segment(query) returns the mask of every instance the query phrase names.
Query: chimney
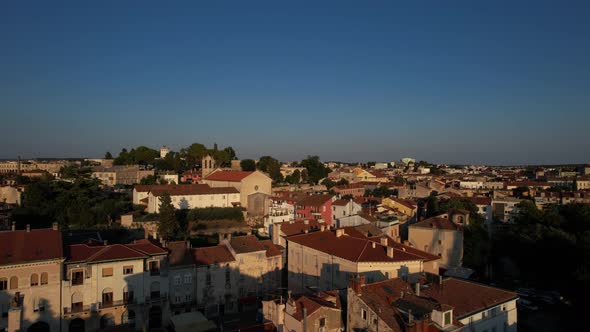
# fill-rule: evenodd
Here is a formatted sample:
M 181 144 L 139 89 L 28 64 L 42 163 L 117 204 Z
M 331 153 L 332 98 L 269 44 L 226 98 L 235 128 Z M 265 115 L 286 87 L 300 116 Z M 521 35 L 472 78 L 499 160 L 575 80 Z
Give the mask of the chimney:
M 387 247 L 387 255 L 389 258 L 393 258 L 394 256 L 394 248 L 392 247 Z
M 58 224 L 59 223 L 55 222 L 53 223 L 52 224 L 52 230 L 56 231 L 59 230 Z
M 414 292 L 416 296 L 420 296 L 420 283 L 418 282 L 416 282 L 414 286 Z
M 305 225 L 308 225 L 309 224 L 309 220 L 307 219 L 305 219 L 304 222 Z
M 12 223 L 11 230 L 14 231 L 16 230 L 16 223 L 14 220 Z
M 30 224 L 26 224 L 26 232 L 30 232 Z
M 303 314 L 303 331 L 307 331 L 307 310 L 304 306 L 302 310 Z
M 336 229 L 336 237 L 340 237 L 344 235 L 344 229 Z
M 388 245 L 388 241 L 387 237 L 381 237 L 380 240 L 381 245 L 386 246 Z
M 372 248 L 376 248 L 376 242 L 371 241 L 372 245 Z

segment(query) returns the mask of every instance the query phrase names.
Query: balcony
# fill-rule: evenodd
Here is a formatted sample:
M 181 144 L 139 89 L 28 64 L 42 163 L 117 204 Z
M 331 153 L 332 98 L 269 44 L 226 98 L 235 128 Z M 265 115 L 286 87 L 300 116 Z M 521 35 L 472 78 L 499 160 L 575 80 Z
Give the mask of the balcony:
M 99 309 L 109 308 L 113 307 L 122 306 L 133 304 L 135 303 L 134 299 L 129 299 L 131 300 L 119 300 L 115 301 L 103 302 L 99 303 Z
M 80 306 L 68 307 L 70 308 L 66 307 L 63 308 L 64 314 L 68 314 L 83 313 L 87 313 L 91 311 L 91 306 L 89 305 L 78 305 Z

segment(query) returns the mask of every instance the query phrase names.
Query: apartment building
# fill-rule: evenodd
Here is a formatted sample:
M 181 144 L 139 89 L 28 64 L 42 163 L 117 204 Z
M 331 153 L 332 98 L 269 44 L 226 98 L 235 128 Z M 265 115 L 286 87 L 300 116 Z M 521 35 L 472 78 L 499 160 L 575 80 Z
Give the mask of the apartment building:
M 373 283 L 366 283 L 363 275 L 351 281 L 347 296 L 348 302 L 347 331 L 356 331 L 360 330 L 397 332 L 416 331 L 464 331 L 468 332 L 517 331 L 517 315 L 516 302 L 518 298 L 515 293 L 469 281 L 452 278 L 434 278 L 436 281 L 412 285 L 400 278 Z
M 303 218 L 312 220 L 316 220 L 331 225 L 333 221 L 332 215 L 333 213 L 332 208 L 332 204 L 335 199 L 335 197 L 331 195 L 309 195 L 301 198 L 296 201 L 296 214 L 298 218 Z
M 160 328 L 169 317 L 168 298 L 168 277 L 167 250 L 147 240 L 139 240 L 126 245 L 118 244 L 109 245 L 99 242 L 71 245 L 66 247 L 66 259 L 63 269 L 64 273 L 61 288 L 62 322 L 62 332 L 72 332 L 102 329 L 116 325 L 126 324 L 134 328 Z
M 335 223 L 337 219 L 346 217 L 356 215 L 362 212 L 362 206 L 358 203 L 352 200 L 353 199 L 348 200 L 344 199 L 339 199 L 332 202 L 332 223 Z
M 398 277 L 414 280 L 425 270 L 434 273 L 438 272 L 438 257 L 434 256 L 395 242 L 390 237 L 380 236 L 368 238 L 363 234 L 347 229 L 326 230 L 323 226 L 319 231 L 315 232 L 291 236 L 287 238 L 288 258 L 288 271 L 289 289 L 297 293 L 305 293 L 314 290 L 330 290 L 346 288 L 350 277 L 357 274 L 364 274 L 369 280 L 374 281 Z
M 347 185 L 341 185 L 335 186 L 332 188 L 334 192 L 341 196 L 347 196 L 349 195 L 354 197 L 352 198 L 363 197 L 365 193 L 365 186 L 362 184 L 349 184 Z
M 52 229 L 37 229 L 15 230 L 14 223 L 11 230 L 0 232 L 0 330 L 11 332 L 24 331 L 28 329 L 39 329 L 39 331 L 60 331 L 60 287 L 62 272 L 61 268 L 64 258 L 61 233 L 55 223 Z

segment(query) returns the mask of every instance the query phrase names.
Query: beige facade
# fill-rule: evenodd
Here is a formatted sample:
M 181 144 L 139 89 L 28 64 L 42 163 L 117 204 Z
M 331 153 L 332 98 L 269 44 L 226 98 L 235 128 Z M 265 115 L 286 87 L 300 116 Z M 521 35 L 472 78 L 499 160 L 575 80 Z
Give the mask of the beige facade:
M 0 186 L 0 203 L 5 203 L 10 204 L 21 205 L 22 193 L 24 190 L 24 188 L 17 187 L 11 186 Z
M 148 176 L 154 176 L 154 170 L 143 170 L 138 167 L 140 166 L 113 166 L 111 167 L 97 167 L 92 171 L 92 177 L 99 179 L 103 185 L 107 186 L 124 185 L 131 185 L 139 183 L 144 178 Z
M 390 198 L 384 198 L 382 201 L 382 205 L 395 209 L 406 215 L 410 218 L 414 217 L 417 212 L 417 205 L 407 200 Z
M 242 177 L 232 177 L 232 171 L 217 171 L 212 173 L 210 178 L 205 178 L 202 182 L 215 188 L 222 187 L 235 187 L 240 193 L 240 202 L 241 206 L 247 208 L 249 215 L 262 216 L 268 212 L 268 200 L 272 192 L 272 179 L 265 174 L 259 171 L 252 172 Z M 217 175 L 218 172 L 225 173 L 221 175 Z
M 226 193 L 219 193 L 188 195 L 170 195 L 172 205 L 177 209 L 187 209 L 213 207 L 233 207 L 232 202 L 240 202 L 240 193 L 229 191 Z M 150 192 L 147 196 L 148 200 L 147 213 L 159 213 L 160 203 L 160 196 L 157 196 Z

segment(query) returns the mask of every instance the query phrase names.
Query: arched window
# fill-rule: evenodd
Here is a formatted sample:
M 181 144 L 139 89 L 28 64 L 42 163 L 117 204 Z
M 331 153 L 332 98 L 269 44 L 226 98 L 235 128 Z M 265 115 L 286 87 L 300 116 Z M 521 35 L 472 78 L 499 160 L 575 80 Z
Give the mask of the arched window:
M 42 274 L 41 272 L 40 284 L 43 285 L 47 285 L 48 283 L 48 273 L 44 272 Z
M 19 285 L 18 287 L 18 277 L 14 276 L 10 278 L 10 289 L 18 289 Z
M 134 294 L 133 287 L 130 285 L 128 285 L 124 287 L 123 292 L 123 299 L 125 303 L 132 303 L 134 298 Z
M 110 288 L 105 288 L 102 293 L 102 306 L 107 306 L 112 305 L 113 301 L 113 290 Z
M 71 302 L 72 302 L 71 306 L 72 312 L 78 312 L 83 311 L 83 297 L 81 293 L 79 292 L 74 292 L 76 293 L 72 294 L 72 298 Z
M 35 273 L 31 275 L 30 283 L 31 287 L 38 286 L 39 284 L 39 276 Z

